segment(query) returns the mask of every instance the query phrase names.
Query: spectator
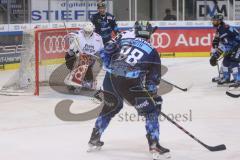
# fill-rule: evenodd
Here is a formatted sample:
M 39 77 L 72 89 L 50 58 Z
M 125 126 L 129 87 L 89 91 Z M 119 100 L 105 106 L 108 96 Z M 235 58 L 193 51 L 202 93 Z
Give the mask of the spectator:
M 165 11 L 166 15 L 164 18 L 164 20 L 177 20 L 176 16 L 175 15 L 171 15 L 171 11 L 168 7 Z

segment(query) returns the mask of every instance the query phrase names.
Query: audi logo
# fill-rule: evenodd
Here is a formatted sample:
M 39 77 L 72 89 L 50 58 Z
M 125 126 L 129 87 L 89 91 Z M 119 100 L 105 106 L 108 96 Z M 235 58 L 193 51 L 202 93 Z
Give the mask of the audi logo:
M 67 35 L 63 36 L 47 36 L 44 40 L 43 44 L 43 48 L 46 54 L 62 53 L 67 51 L 68 47 L 69 44 L 67 43 L 66 38 L 67 40 Z
M 153 33 L 151 37 L 151 43 L 154 47 L 155 48 L 166 48 L 170 46 L 171 42 L 171 36 L 170 38 L 169 34 L 162 32 L 164 33 Z

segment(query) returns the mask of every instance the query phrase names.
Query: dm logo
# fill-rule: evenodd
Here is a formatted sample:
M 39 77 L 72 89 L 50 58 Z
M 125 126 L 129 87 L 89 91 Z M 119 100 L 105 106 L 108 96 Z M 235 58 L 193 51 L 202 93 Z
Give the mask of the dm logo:
M 214 14 L 218 13 L 222 13 L 226 18 L 228 15 L 227 8 L 227 3 L 224 1 L 220 1 L 217 3 L 215 3 L 211 1 L 207 1 L 206 3 L 203 1 L 198 1 L 197 4 L 197 19 L 199 19 L 200 20 L 206 18 L 204 17 L 211 18 Z

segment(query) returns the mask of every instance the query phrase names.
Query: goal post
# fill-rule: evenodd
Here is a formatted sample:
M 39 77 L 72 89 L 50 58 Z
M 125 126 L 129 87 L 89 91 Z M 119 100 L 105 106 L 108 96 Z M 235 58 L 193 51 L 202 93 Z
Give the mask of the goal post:
M 21 54 L 20 66 L 17 72 L 7 82 L 0 91 L 0 94 L 11 95 L 39 95 L 40 91 L 39 87 L 44 84 L 44 85 L 48 84 L 51 73 L 59 66 L 64 63 L 64 58 L 67 51 L 69 47 L 69 40 L 67 36 L 69 32 L 75 32 L 79 30 L 79 28 L 56 28 L 52 29 L 37 29 L 29 31 L 23 32 L 23 36 L 22 43 L 25 49 Z

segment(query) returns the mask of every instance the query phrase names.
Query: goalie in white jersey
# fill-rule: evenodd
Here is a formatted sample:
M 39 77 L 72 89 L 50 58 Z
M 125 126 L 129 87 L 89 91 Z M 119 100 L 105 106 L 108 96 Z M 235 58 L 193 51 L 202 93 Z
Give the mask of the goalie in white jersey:
M 69 36 L 69 42 L 70 44 L 68 52 L 65 56 L 66 64 L 67 68 L 71 71 L 67 77 L 65 79 L 65 84 L 68 85 L 71 90 L 75 90 L 75 88 L 82 88 L 82 87 L 90 89 L 95 89 L 96 85 L 96 81 L 93 76 L 93 72 L 92 69 L 95 62 L 95 60 L 97 56 L 96 55 L 104 46 L 103 47 L 103 42 L 101 36 L 94 32 L 94 26 L 91 22 L 87 22 L 84 26 L 82 30 L 81 30 L 76 33 L 70 33 Z

